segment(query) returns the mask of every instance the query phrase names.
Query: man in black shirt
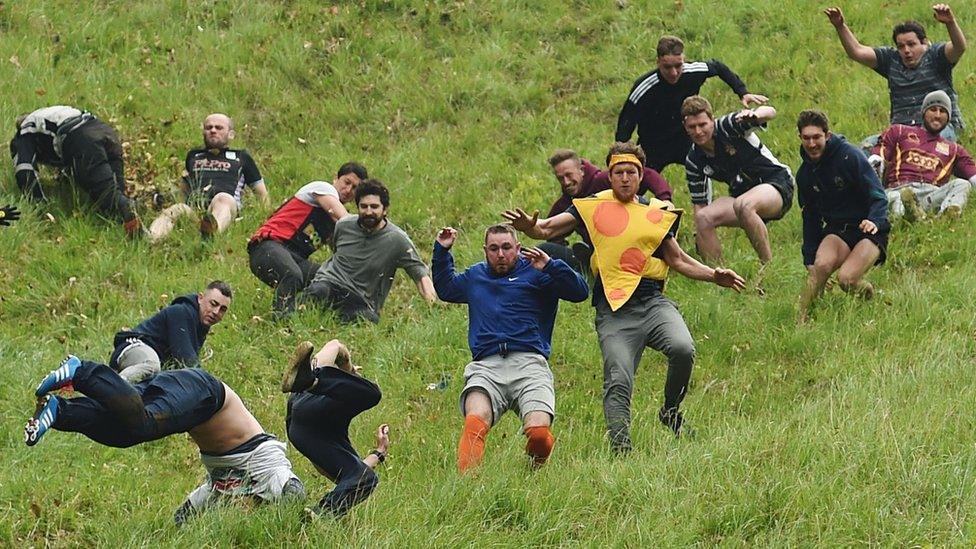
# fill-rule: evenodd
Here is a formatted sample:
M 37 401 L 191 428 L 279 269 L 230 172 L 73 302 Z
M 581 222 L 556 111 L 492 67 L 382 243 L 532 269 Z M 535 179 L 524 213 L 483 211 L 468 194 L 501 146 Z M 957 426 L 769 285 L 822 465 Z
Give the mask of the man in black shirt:
M 792 175 L 788 167 L 777 160 L 754 132 L 777 114 L 771 106 L 761 106 L 753 110 L 748 109 L 726 115 L 715 121 L 709 102 L 701 96 L 691 96 L 683 102 L 681 112 L 685 129 L 694 144 L 687 154 L 685 162 L 687 181 L 694 209 L 697 250 L 708 263 L 721 263 L 721 246 L 716 231 L 717 227 L 740 227 L 745 231 L 762 264 L 766 264 L 772 259 L 765 222 L 782 218 L 792 205 L 794 184 Z M 729 196 L 712 199 L 712 179 L 729 184 Z
M 121 141 L 115 129 L 88 112 L 73 107 L 60 105 L 39 109 L 19 117 L 16 122 L 17 131 L 10 143 L 10 152 L 13 159 L 16 180 L 19 188 L 31 201 L 38 202 L 46 200 L 37 175 L 37 165 L 44 164 L 65 170 L 79 187 L 86 191 L 100 212 L 122 222 L 126 235 L 133 237 L 141 235 L 141 224 L 126 193 Z
M 638 130 L 638 142 L 647 154 L 648 167 L 660 172 L 669 164 L 683 164 L 691 143 L 681 124 L 680 109 L 685 98 L 698 94 L 706 79 L 718 75 L 740 98 L 746 108 L 750 103 L 765 104 L 769 99 L 762 95 L 748 93 L 745 83 L 724 64 L 714 59 L 703 62 L 685 62 L 684 44 L 678 37 L 664 36 L 659 41 L 657 47 L 657 68 L 641 76 L 635 83 L 620 113 L 616 133 L 616 140 L 622 142 L 629 141 L 636 126 Z
M 170 233 L 177 218 L 198 210 L 206 211 L 200 221 L 200 232 L 205 239 L 214 234 L 226 230 L 234 220 L 242 204 L 241 198 L 246 185 L 266 204 L 270 203 L 265 183 L 254 161 L 246 150 L 228 148 L 229 142 L 235 137 L 233 121 L 225 114 L 215 113 L 207 116 L 203 124 L 204 147 L 188 151 L 181 186 L 186 202 L 169 207 L 155 220 L 150 228 L 150 238 L 156 242 Z

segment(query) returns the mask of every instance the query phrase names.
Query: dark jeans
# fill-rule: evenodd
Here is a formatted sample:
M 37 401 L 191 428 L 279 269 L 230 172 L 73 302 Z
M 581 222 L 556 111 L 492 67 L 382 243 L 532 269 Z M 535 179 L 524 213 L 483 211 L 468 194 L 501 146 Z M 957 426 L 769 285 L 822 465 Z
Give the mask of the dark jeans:
M 372 382 L 334 367 L 321 367 L 314 372 L 318 380 L 317 385 L 305 392 L 294 394 L 289 398 L 286 416 L 286 429 L 289 439 L 297 449 L 336 483 L 335 488 L 323 497 L 318 505 L 339 517 L 367 498 L 380 482 L 374 471 L 364 463 L 351 444 L 348 434 L 349 424 L 354 417 L 378 404 L 382 396 L 379 388 Z
M 135 217 L 131 200 L 125 195 L 126 188 L 121 141 L 113 128 L 100 120 L 94 119 L 69 132 L 62 143 L 63 157 L 76 184 L 88 193 L 98 210 L 110 217 L 124 221 L 129 221 Z
M 379 323 L 379 316 L 373 308 L 363 297 L 352 291 L 326 281 L 313 282 L 304 290 L 301 301 L 308 302 L 331 308 L 338 313 L 342 322 L 347 323 L 355 322 L 359 318 L 375 323 Z
M 75 390 L 82 392 L 87 396 L 69 399 L 57 397 L 58 413 L 53 428 L 61 431 L 76 432 L 106 446 L 125 448 L 190 430 L 208 420 L 224 405 L 224 384 L 204 371 L 194 368 L 162 372 L 148 380 L 132 386 L 107 366 L 83 360 L 72 381 Z
M 269 286 L 276 289 L 272 308 L 278 314 L 288 314 L 294 311 L 296 295 L 310 283 L 319 267 L 319 265 L 298 254 L 280 242 L 273 240 L 263 240 L 248 247 L 250 270 L 258 278 Z

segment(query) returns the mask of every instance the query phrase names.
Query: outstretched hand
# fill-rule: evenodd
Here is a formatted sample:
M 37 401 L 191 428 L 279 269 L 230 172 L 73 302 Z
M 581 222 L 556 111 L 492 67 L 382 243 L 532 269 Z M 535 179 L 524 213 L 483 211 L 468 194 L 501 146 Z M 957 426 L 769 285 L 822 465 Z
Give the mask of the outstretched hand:
M 823 13 L 828 17 L 828 19 L 832 25 L 838 28 L 845 24 L 845 19 L 843 13 L 839 7 L 832 7 L 825 9 Z
M 934 18 L 939 22 L 947 25 L 954 22 L 954 15 L 949 5 L 942 3 L 934 5 L 932 8 L 934 13 Z
M 752 124 L 759 124 L 759 118 L 755 110 L 748 108 L 738 112 L 735 117 L 735 120 L 741 122 L 748 122 Z
M 531 262 L 532 267 L 538 270 L 543 270 L 550 261 L 550 257 L 541 249 L 537 247 L 533 247 L 529 248 L 524 248 L 520 251 L 524 257 Z
M 17 221 L 20 217 L 20 212 L 15 206 L 11 205 L 7 205 L 0 209 L 0 226 L 9 226 L 12 221 Z
M 863 219 L 859 225 L 860 230 L 864 233 L 869 234 L 875 234 L 879 231 L 877 225 L 868 219 Z
M 539 210 L 534 210 L 533 214 L 530 217 L 525 211 L 520 208 L 516 208 L 515 210 L 507 210 L 502 213 L 502 217 L 509 221 L 516 230 L 524 233 L 531 230 L 536 225 L 539 215 Z
M 750 104 L 756 103 L 754 104 L 762 105 L 768 103 L 769 99 L 768 97 L 760 94 L 754 94 L 748 93 L 742 96 L 741 101 L 744 107 L 749 108 Z
M 377 428 L 376 441 L 376 449 L 384 454 L 388 451 L 389 441 L 389 424 L 382 424 Z
M 714 271 L 713 282 L 717 285 L 733 289 L 737 292 L 740 292 L 745 286 L 745 279 L 730 269 L 720 268 L 715 268 Z
M 451 227 L 443 227 L 438 233 L 436 237 L 436 242 L 446 249 L 450 249 L 453 245 L 458 235 L 458 231 Z

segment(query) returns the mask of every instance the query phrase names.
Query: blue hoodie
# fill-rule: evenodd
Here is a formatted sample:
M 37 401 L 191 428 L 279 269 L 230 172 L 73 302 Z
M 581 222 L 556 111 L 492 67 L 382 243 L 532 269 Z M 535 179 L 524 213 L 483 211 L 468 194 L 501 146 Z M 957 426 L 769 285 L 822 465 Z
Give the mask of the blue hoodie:
M 116 369 L 118 356 L 130 339 L 138 339 L 153 348 L 158 355 L 161 363 L 172 362 L 174 367 L 188 367 L 199 366 L 199 352 L 209 331 L 209 327 L 203 325 L 200 318 L 198 297 L 196 293 L 175 298 L 172 303 L 141 323 L 135 329 L 121 331 L 116 334 L 114 341 L 115 348 L 110 359 L 110 366 Z
M 548 358 L 551 350 L 551 340 L 559 299 L 582 303 L 588 297 L 589 289 L 583 278 L 562 260 L 551 259 L 543 270 L 536 270 L 526 258 L 519 257 L 513 269 L 504 276 L 494 276 L 486 262 L 475 264 L 461 274 L 456 274 L 452 254 L 435 241 L 432 264 L 434 288 L 441 300 L 454 303 L 467 303 L 469 311 L 468 343 L 474 360 L 509 352 L 535 352 Z
M 859 225 L 862 220 L 867 219 L 873 222 L 881 233 L 891 229 L 887 217 L 887 200 L 880 181 L 864 155 L 840 135 L 832 135 L 827 141 L 824 151 L 819 161 L 811 160 L 801 145 L 800 152 L 803 161 L 797 172 L 796 179 L 799 205 L 802 209 L 803 229 L 802 255 L 805 265 L 812 265 L 819 245 L 823 238 L 825 223 Z

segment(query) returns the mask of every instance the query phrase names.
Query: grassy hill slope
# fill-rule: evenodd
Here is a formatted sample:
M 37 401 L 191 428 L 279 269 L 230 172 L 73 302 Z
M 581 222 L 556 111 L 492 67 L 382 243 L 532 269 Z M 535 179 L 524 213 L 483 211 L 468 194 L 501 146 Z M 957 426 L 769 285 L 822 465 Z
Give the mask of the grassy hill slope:
M 426 305 L 401 274 L 378 325 L 340 326 L 330 314 L 306 312 L 283 324 L 270 323 L 271 292 L 248 271 L 245 239 L 270 211 L 251 203 L 231 231 L 204 245 L 189 222 L 160 246 L 122 241 L 118 227 L 91 214 L 86 201 L 49 173 L 44 180 L 55 199 L 0 233 L 0 543 L 8 545 L 232 545 L 405 546 L 610 544 L 972 545 L 976 534 L 969 520 L 976 503 L 976 431 L 969 403 L 976 401 L 973 211 L 957 221 L 894 226 L 888 264 L 869 275 L 882 292 L 872 303 L 856 302 L 834 289 L 816 309 L 812 326 L 795 327 L 795 304 L 803 279 L 798 208 L 770 227 L 774 258 L 765 280 L 765 295 L 734 293 L 677 277 L 668 286 L 698 343 L 698 358 L 686 409 L 700 436 L 675 441 L 656 421 L 665 370 L 663 356 L 648 351 L 639 373 L 634 404 L 635 453 L 625 459 L 612 458 L 603 441 L 601 362 L 589 305 L 562 306 L 551 361 L 557 380 L 556 450 L 550 465 L 535 473 L 526 467 L 517 420 L 509 414 L 489 436 L 485 463 L 474 477 L 458 477 L 453 459 L 461 420 L 456 407 L 468 351 L 464 307 Z M 613 137 L 617 113 L 634 79 L 653 66 L 656 38 L 667 32 L 684 37 L 689 59 L 720 58 L 741 75 L 752 91 L 769 95 L 781 114 L 762 137 L 782 161 L 798 166 L 795 115 L 814 105 L 829 112 L 836 131 L 855 139 L 882 129 L 888 113 L 887 89 L 879 76 L 847 59 L 817 2 L 453 1 L 364 0 L 358 3 L 178 1 L 58 1 L 0 3 L 0 119 L 51 104 L 77 104 L 114 123 L 127 143 L 127 171 L 138 195 L 174 191 L 186 150 L 200 142 L 199 124 L 209 111 L 226 111 L 237 121 L 237 144 L 252 151 L 276 204 L 311 179 L 329 179 L 342 161 L 358 159 L 393 190 L 391 218 L 410 233 L 427 258 L 436 228 L 450 224 L 463 230 L 455 250 L 460 265 L 479 260 L 481 231 L 507 206 L 547 207 L 557 188 L 544 161 L 553 148 L 569 146 L 600 163 Z M 34 449 L 24 448 L 21 432 L 36 381 L 68 353 L 108 360 L 113 334 L 215 277 L 231 281 L 237 293 L 230 312 L 207 340 L 214 356 L 204 366 L 236 389 L 268 431 L 283 436 L 284 398 L 276 389 L 284 361 L 297 341 L 343 338 L 384 392 L 384 401 L 353 424 L 353 443 L 368 452 L 377 423 L 391 423 L 393 445 L 376 494 L 344 520 L 301 523 L 299 506 L 221 509 L 177 531 L 170 517 L 204 473 L 192 443 L 180 436 L 126 450 L 104 448 L 76 435 L 53 433 Z M 925 22 L 933 39 L 945 40 L 945 29 L 931 20 L 928 2 L 845 5 L 850 25 L 865 44 L 887 44 L 893 23 L 912 16 Z M 743 233 L 724 232 L 728 265 L 749 278 L 759 267 Z M 954 71 L 964 114 L 973 117 L 974 66 L 969 52 Z M 292 449 L 288 453 L 315 501 L 332 486 Z M 735 109 L 737 99 L 717 78 L 703 89 L 719 111 Z M 0 178 L 0 204 L 20 200 L 9 167 Z M 690 206 L 681 171 L 667 170 L 679 206 Z M 976 15 L 954 5 L 964 30 L 976 37 Z M 450 381 L 445 391 L 425 390 L 444 376 Z M 681 243 L 693 248 L 688 224 Z M 146 222 L 157 215 L 142 202 Z M 968 128 L 961 143 L 975 148 Z

